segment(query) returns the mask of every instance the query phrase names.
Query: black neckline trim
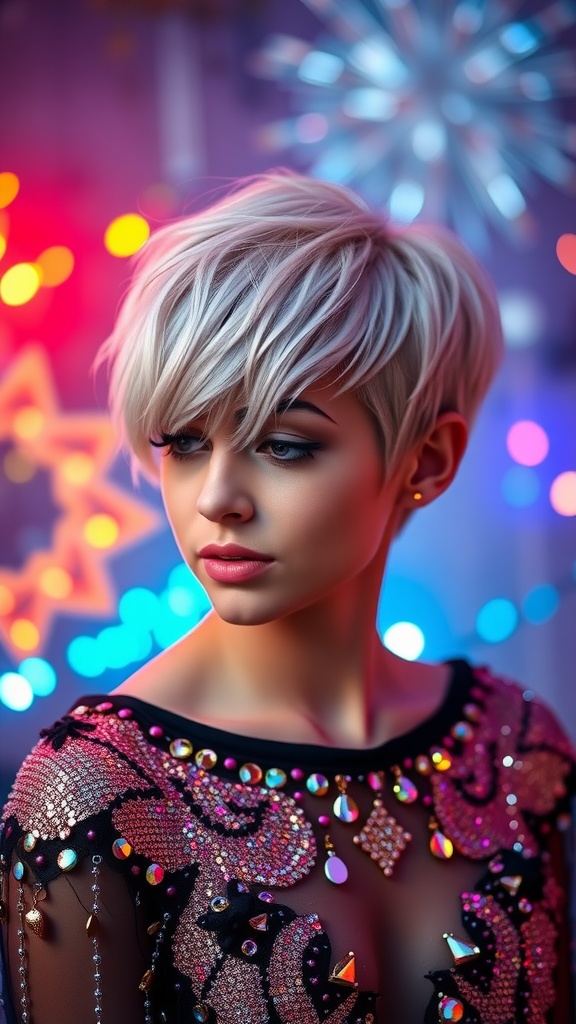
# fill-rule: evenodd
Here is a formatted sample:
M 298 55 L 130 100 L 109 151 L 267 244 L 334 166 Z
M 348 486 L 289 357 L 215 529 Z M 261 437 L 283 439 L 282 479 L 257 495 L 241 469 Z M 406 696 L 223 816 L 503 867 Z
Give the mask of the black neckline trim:
M 426 752 L 432 744 L 440 744 L 452 726 L 461 716 L 463 705 L 470 699 L 470 690 L 474 682 L 473 667 L 464 659 L 449 659 L 445 663 L 452 666 L 452 675 L 442 702 L 432 715 L 409 731 L 378 746 L 360 749 L 322 746 L 318 744 L 295 743 L 245 736 L 200 723 L 156 706 L 137 697 L 108 694 L 86 695 L 77 700 L 72 709 L 80 705 L 94 706 L 108 700 L 115 711 L 125 708 L 132 710 L 136 718 L 147 730 L 153 725 L 160 725 L 164 730 L 164 739 L 187 738 L 193 741 L 195 749 L 202 747 L 214 748 L 220 759 L 229 756 L 244 760 L 252 760 L 289 769 L 295 765 L 315 770 L 352 772 L 373 767 L 392 765 L 408 757 L 413 757 Z

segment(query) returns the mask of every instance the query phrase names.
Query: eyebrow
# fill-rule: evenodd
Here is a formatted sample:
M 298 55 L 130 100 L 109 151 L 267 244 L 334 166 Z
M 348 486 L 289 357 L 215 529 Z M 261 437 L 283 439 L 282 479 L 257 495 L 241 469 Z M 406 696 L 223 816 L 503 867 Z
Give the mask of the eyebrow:
M 329 415 L 313 403 L 299 399 L 290 400 L 286 399 L 280 402 L 274 411 L 277 416 L 289 411 L 298 410 L 308 411 L 327 419 L 333 423 L 337 423 Z M 246 408 L 237 411 L 236 417 L 240 421 L 244 418 L 247 412 Z

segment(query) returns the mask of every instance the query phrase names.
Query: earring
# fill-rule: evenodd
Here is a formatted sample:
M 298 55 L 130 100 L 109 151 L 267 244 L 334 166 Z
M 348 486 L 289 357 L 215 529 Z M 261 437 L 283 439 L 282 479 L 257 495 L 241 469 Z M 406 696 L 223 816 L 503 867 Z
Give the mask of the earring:
M 423 496 L 421 492 L 417 491 L 415 491 L 412 496 L 414 501 L 421 501 Z

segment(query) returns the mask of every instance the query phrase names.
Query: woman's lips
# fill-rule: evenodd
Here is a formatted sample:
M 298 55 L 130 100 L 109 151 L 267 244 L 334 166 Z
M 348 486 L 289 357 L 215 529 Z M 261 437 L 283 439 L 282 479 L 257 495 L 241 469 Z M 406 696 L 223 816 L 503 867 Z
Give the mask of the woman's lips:
M 218 582 L 229 583 L 241 583 L 260 575 L 265 572 L 273 564 L 273 560 L 263 560 L 251 558 L 227 557 L 220 558 L 216 557 L 203 557 L 202 559 L 207 575 L 212 579 Z
M 275 561 L 264 554 L 234 543 L 229 543 L 223 545 L 211 544 L 204 546 L 198 553 L 203 562 L 207 575 L 215 581 L 226 583 L 242 583 L 262 574 Z

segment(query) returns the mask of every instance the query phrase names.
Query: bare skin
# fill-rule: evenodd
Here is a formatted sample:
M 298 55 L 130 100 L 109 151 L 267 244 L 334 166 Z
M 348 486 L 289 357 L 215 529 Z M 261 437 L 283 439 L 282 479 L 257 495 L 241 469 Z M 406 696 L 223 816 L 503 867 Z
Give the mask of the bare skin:
M 201 436 L 204 423 L 190 423 L 186 437 L 162 452 L 160 471 L 162 494 L 174 535 L 185 560 L 206 588 L 215 610 L 192 632 L 133 675 L 114 692 L 130 694 L 204 724 L 247 735 L 279 740 L 364 748 L 380 744 L 425 720 L 441 704 L 449 679 L 449 667 L 403 661 L 383 646 L 374 627 L 381 584 L 391 543 L 408 512 L 415 507 L 414 492 L 421 492 L 420 507 L 438 497 L 451 483 L 466 447 L 467 429 L 460 414 L 442 413 L 430 433 L 405 455 L 392 478 L 384 479 L 381 454 L 371 416 L 353 393 L 337 396 L 331 384 L 308 389 L 299 398 L 317 409 L 294 408 L 277 415 L 254 445 L 236 452 L 228 444 L 233 422 L 208 437 Z M 242 544 L 274 560 L 266 573 L 241 584 L 216 582 L 208 576 L 198 551 L 210 544 Z M 312 457 L 296 458 L 299 443 L 317 444 Z

